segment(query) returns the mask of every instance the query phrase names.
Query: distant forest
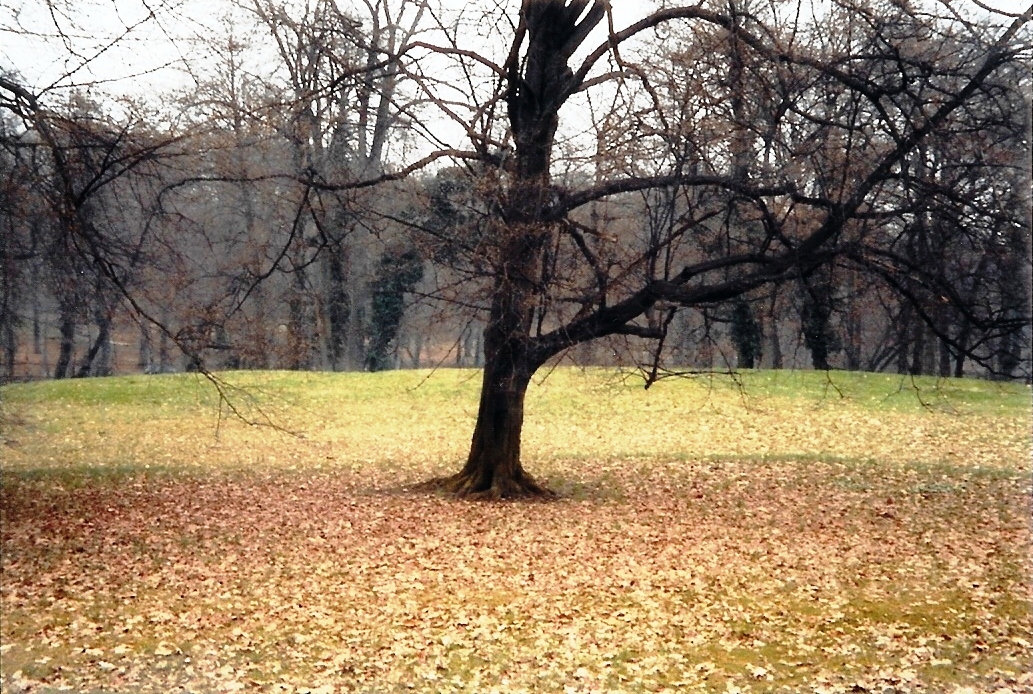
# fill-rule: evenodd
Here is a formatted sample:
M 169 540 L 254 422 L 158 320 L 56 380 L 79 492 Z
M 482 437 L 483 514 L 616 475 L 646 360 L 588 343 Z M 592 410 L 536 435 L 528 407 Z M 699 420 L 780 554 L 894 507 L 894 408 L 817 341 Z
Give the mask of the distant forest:
M 685 370 L 815 368 L 1030 380 L 1030 36 L 1019 23 L 934 15 L 902 2 L 832 3 L 827 16 L 789 22 L 780 4 L 735 0 L 658 21 L 610 44 L 582 75 L 532 52 L 567 50 L 544 34 L 545 18 L 521 12 L 529 52 L 507 56 L 506 22 L 489 15 L 451 17 L 415 0 L 397 0 L 353 10 L 330 0 L 245 0 L 205 42 L 207 60 L 193 87 L 150 100 L 111 95 L 99 84 L 34 88 L 13 70 L 0 74 L 0 381 L 206 369 L 377 370 L 485 364 L 485 332 L 517 284 L 528 336 L 575 335 L 549 359 L 640 368 L 654 376 Z M 612 330 L 590 322 L 648 289 L 648 306 Z M 602 4 L 595 3 L 567 27 L 574 36 L 600 7 L 588 45 L 608 46 Z M 565 109 L 555 120 L 543 106 L 551 88 Z M 548 143 L 544 163 L 534 161 L 535 136 Z M 513 241 L 506 230 L 546 227 Z M 477 26 L 483 41 L 467 49 L 464 40 Z

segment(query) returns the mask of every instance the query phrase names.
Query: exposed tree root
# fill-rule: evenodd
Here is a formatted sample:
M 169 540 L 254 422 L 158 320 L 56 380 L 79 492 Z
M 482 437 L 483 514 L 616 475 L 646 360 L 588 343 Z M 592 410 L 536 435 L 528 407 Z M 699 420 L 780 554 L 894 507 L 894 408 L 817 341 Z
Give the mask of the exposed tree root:
M 558 497 L 555 492 L 540 484 L 528 475 L 521 475 L 517 478 L 495 475 L 490 485 L 485 485 L 482 478 L 464 473 L 459 473 L 451 476 L 432 479 L 414 486 L 415 490 L 445 493 L 463 499 L 493 501 L 527 499 L 549 499 Z

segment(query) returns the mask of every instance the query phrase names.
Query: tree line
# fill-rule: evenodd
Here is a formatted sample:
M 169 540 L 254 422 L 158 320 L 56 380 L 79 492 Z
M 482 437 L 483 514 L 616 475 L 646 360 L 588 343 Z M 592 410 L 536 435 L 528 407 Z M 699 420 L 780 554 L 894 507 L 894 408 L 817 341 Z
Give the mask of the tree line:
M 208 57 L 193 86 L 154 105 L 82 87 L 34 91 L 11 69 L 0 76 L 0 336 L 3 379 L 105 375 L 115 371 L 246 368 L 361 370 L 452 364 L 484 367 L 481 409 L 467 473 L 448 482 L 456 489 L 505 495 L 534 489 L 519 468 L 519 431 L 526 383 L 538 367 L 555 360 L 636 366 L 648 381 L 695 370 L 803 366 L 953 376 L 1030 378 L 1030 15 L 974 15 L 957 3 L 834 0 L 818 14 L 806 4 L 735 0 L 660 8 L 621 28 L 605 0 L 527 0 L 492 12 L 450 14 L 422 0 L 367 3 L 360 13 L 331 0 L 240 0 L 205 43 Z

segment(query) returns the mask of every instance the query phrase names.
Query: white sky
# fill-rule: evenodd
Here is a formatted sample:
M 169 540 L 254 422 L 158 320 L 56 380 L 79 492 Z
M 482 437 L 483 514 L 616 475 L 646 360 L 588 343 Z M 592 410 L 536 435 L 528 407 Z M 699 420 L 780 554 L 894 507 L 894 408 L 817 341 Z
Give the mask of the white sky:
M 0 72 L 17 72 L 34 91 L 41 92 L 52 88 L 102 82 L 104 91 L 111 93 L 127 92 L 136 94 L 163 90 L 174 85 L 186 86 L 190 81 L 182 70 L 185 63 L 201 63 L 192 36 L 210 36 L 219 31 L 219 20 L 231 5 L 223 0 L 52 0 L 57 12 L 51 14 L 47 0 L 0 0 Z M 654 3 L 649 0 L 612 0 L 618 30 L 645 15 Z M 1028 7 L 1030 0 L 956 0 L 956 6 L 979 12 L 977 3 L 1017 14 Z M 514 15 L 520 0 L 437 0 L 446 6 L 446 11 L 462 10 L 476 17 L 477 6 L 512 5 Z M 68 41 L 57 38 L 55 20 L 67 35 Z M 148 19 L 147 5 L 156 9 L 156 19 Z M 342 5 L 361 5 L 360 0 L 341 0 Z
M 177 82 L 190 83 L 182 71 L 185 64 L 198 62 L 195 36 L 212 36 L 221 29 L 219 20 L 231 9 L 231 2 L 221 0 L 52 0 L 58 11 L 52 13 L 46 0 L 0 0 L 0 72 L 16 72 L 35 91 L 101 82 L 107 92 L 160 90 Z M 639 18 L 653 4 L 651 0 L 614 0 L 615 16 L 626 25 Z M 496 1 L 432 0 L 432 4 L 443 4 L 446 12 L 462 11 L 472 18 L 478 17 L 477 5 L 494 6 Z M 366 13 L 360 0 L 338 0 L 342 6 L 357 5 L 354 15 L 361 17 Z M 515 15 L 520 0 L 501 0 L 500 4 L 511 4 Z M 68 40 L 58 36 L 57 24 Z M 156 10 L 152 19 L 148 6 Z
M 211 77 L 214 62 L 207 57 L 213 49 L 203 41 L 225 36 L 227 28 L 224 19 L 234 5 L 234 0 L 0 0 L 0 72 L 15 72 L 31 91 L 44 95 L 44 102 L 58 100 L 70 88 L 79 88 L 97 100 L 111 104 L 110 96 L 124 95 L 149 103 L 159 112 L 167 112 L 160 103 L 173 92 L 191 92 L 195 84 L 189 70 L 201 81 Z M 486 38 L 492 27 L 483 27 L 482 16 L 498 16 L 497 6 L 509 8 L 514 21 L 521 0 L 429 0 L 432 7 L 444 6 L 445 17 L 461 11 L 468 24 L 460 36 L 467 48 L 486 53 L 494 42 Z M 662 0 L 611 0 L 615 27 L 618 31 L 649 14 Z M 446 145 L 463 148 L 469 146 L 462 129 L 448 119 L 425 114 L 433 124 L 433 137 Z M 562 129 L 568 137 L 578 137 L 591 129 L 585 125 L 591 117 L 583 102 L 578 102 L 569 109 Z M 1031 0 L 948 0 L 957 7 L 980 13 L 978 3 L 1011 12 L 1021 12 Z M 404 0 L 336 0 L 342 10 L 360 18 L 370 16 L 366 4 L 387 2 L 395 8 Z M 437 147 L 415 135 L 406 143 L 393 141 L 389 149 L 415 147 L 420 157 Z M 255 71 L 265 78 L 278 61 L 270 44 L 269 68 L 259 59 L 255 59 Z M 585 46 L 594 48 L 605 40 L 605 26 L 598 27 Z M 413 152 L 388 151 L 388 159 L 410 159 Z M 495 50 L 495 61 L 502 62 L 507 44 Z M 269 41 L 267 34 L 259 34 L 258 44 Z M 697 0 L 667 0 L 670 5 Z M 820 6 L 824 0 L 800 0 Z M 303 5 L 314 0 L 291 0 Z M 54 29 L 59 25 L 64 38 Z M 443 91 L 436 96 L 449 98 Z

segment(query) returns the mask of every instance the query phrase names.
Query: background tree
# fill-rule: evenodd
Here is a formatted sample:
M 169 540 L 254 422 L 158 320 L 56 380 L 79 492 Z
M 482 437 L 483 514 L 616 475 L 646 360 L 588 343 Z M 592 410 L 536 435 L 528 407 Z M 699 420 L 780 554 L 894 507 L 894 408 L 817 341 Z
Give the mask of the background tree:
M 423 276 L 423 261 L 415 248 L 402 246 L 387 248 L 379 259 L 371 290 L 372 297 L 370 342 L 366 359 L 366 368 L 370 371 L 381 371 L 392 367 L 394 362 L 394 352 L 400 324 L 404 313 L 406 296 L 412 293 Z
M 731 332 L 731 337 L 738 355 L 738 367 L 754 369 L 760 361 L 763 335 L 760 325 L 755 318 L 749 303 L 744 299 L 740 297 L 732 303 Z
M 12 78 L 0 77 L 0 105 L 19 120 L 20 130 L 5 132 L 6 161 L 23 180 L 21 186 L 35 205 L 9 208 L 7 222 L 15 238 L 29 236 L 28 247 L 8 246 L 11 260 L 37 263 L 40 273 L 29 277 L 42 280 L 57 306 L 61 347 L 53 369 L 56 378 L 110 373 L 112 328 L 115 310 L 127 299 L 146 244 L 148 231 L 139 221 L 129 189 L 121 190 L 129 178 L 153 169 L 161 153 L 171 148 L 178 139 L 153 133 L 132 111 L 119 120 L 102 113 L 97 105 L 77 94 L 61 111 L 44 106 L 37 97 Z M 98 332 L 77 370 L 72 361 L 78 325 L 92 318 Z M 26 293 L 39 292 L 39 285 Z
M 324 0 L 295 4 L 255 0 L 250 7 L 276 45 L 280 64 L 278 72 L 287 78 L 288 86 L 280 98 L 288 118 L 277 126 L 293 148 L 295 176 L 325 182 L 365 180 L 381 175 L 392 136 L 410 115 L 409 97 L 405 96 L 400 50 L 419 31 L 427 4 L 409 1 L 366 3 L 364 16 L 345 15 L 336 3 Z M 369 290 L 380 231 L 375 217 L 361 213 L 363 192 L 343 193 L 342 187 L 326 186 L 310 190 L 302 199 L 311 229 L 303 229 L 299 247 L 291 255 L 296 289 L 290 333 L 301 335 L 321 324 L 319 339 L 322 365 L 334 369 L 359 369 L 369 362 L 366 354 L 372 298 Z

